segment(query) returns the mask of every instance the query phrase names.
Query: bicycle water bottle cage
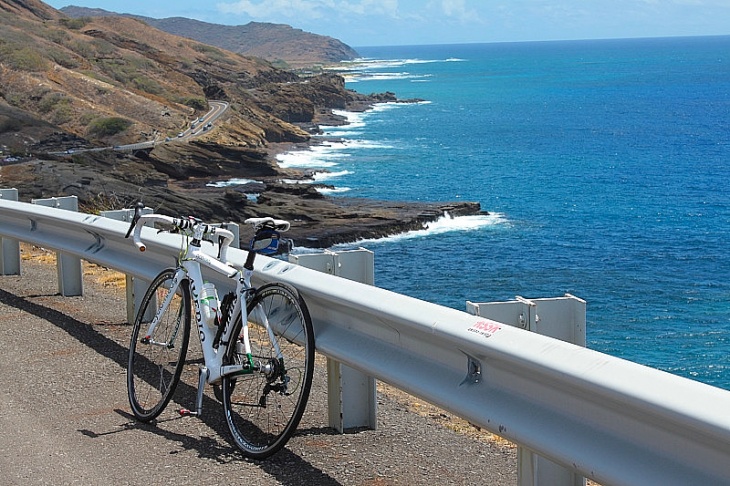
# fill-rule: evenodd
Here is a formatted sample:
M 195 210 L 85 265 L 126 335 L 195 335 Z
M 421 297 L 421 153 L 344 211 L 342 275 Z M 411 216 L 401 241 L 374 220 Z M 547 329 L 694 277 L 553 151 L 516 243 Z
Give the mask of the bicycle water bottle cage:
M 263 255 L 276 255 L 279 251 L 279 247 L 280 235 L 276 230 L 267 228 L 261 228 L 250 242 L 249 247 L 250 250 Z

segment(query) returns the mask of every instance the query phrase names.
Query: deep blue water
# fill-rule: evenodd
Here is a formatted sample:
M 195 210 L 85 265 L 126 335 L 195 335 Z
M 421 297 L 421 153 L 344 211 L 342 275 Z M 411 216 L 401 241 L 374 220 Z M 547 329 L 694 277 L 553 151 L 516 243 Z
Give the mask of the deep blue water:
M 327 144 L 313 151 L 282 158 L 283 163 L 327 169 L 337 195 L 403 200 L 478 201 L 491 217 L 452 220 L 422 233 L 361 244 L 375 252 L 377 286 L 463 310 L 467 299 L 478 302 L 561 296 L 567 292 L 587 300 L 588 347 L 730 390 L 730 37 L 662 39 L 358 48 L 366 62 L 348 65 L 348 87 L 362 93 L 394 91 L 400 99 L 419 98 L 427 102 L 384 105 L 364 114 L 350 115 L 351 125 L 327 129 Z

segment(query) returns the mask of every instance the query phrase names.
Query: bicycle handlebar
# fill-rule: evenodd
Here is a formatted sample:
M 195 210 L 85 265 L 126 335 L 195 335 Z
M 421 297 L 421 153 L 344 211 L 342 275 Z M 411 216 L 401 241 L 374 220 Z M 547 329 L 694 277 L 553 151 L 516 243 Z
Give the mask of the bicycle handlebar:
M 225 263 L 227 260 L 227 249 L 235 237 L 233 233 L 227 229 L 206 224 L 196 219 L 174 218 L 166 215 L 156 214 L 149 214 L 145 215 L 139 215 L 133 225 L 132 235 L 134 243 L 142 252 L 146 250 L 146 246 L 141 239 L 141 232 L 142 228 L 147 222 L 167 224 L 178 230 L 190 233 L 194 236 L 209 241 L 213 238 L 220 237 L 220 243 L 219 259 Z
M 160 214 L 141 214 L 144 206 L 141 202 L 136 204 L 133 218 L 125 237 L 132 235 L 134 243 L 142 253 L 146 250 L 146 246 L 141 239 L 141 229 L 148 222 L 166 224 L 197 239 L 214 242 L 211 238 L 219 237 L 219 252 L 218 259 L 222 262 L 227 263 L 227 251 L 235 236 L 232 232 L 224 228 L 210 225 L 192 217 L 184 218 L 176 218 Z M 275 219 L 271 217 L 246 218 L 245 223 L 252 225 L 258 237 L 260 230 L 271 229 L 280 232 L 286 232 L 291 228 L 288 221 Z M 252 260 L 255 250 L 252 246 L 245 268 L 252 267 Z M 287 240 L 286 247 L 291 250 L 291 241 Z

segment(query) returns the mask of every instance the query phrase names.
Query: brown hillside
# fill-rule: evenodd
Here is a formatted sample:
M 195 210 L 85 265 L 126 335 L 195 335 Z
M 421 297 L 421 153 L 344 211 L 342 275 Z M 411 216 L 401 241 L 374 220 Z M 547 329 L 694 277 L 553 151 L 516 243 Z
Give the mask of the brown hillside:
M 55 20 L 62 16 L 57 10 L 38 0 L 7 0 L 0 3 L 0 11 L 12 14 L 22 18 L 30 19 Z
M 156 28 L 166 32 L 195 40 L 245 55 L 263 58 L 273 62 L 281 62 L 293 67 L 316 64 L 331 63 L 354 59 L 360 56 L 353 48 L 336 39 L 295 29 L 288 25 L 256 22 L 235 26 L 214 24 L 181 17 L 158 19 L 127 14 L 119 14 L 100 9 L 69 6 L 60 10 L 73 18 L 121 15 L 139 19 Z
M 191 117 L 208 109 L 206 99 L 221 99 L 231 101 L 235 110 L 246 114 L 245 120 L 235 116 L 229 119 L 244 136 L 243 144 L 261 146 L 268 141 L 300 141 L 307 136 L 299 129 L 271 115 L 258 106 L 260 101 L 271 104 L 254 89 L 274 83 L 290 83 L 298 80 L 295 75 L 274 68 L 263 60 L 247 57 L 159 31 L 136 19 L 117 17 L 71 19 L 35 0 L 0 0 L 0 82 L 3 98 L 11 105 L 36 115 L 70 133 L 106 144 L 129 143 L 148 138 L 155 131 L 165 136 L 173 136 L 188 124 Z M 126 121 L 127 129 L 114 133 L 97 129 L 106 119 L 120 118 Z

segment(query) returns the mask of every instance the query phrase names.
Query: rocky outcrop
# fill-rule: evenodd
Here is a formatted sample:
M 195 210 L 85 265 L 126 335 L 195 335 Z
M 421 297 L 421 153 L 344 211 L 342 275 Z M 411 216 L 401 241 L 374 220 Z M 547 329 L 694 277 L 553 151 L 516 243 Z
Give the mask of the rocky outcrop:
M 283 170 L 272 164 L 264 151 L 257 149 L 222 147 L 216 144 L 166 144 L 138 157 L 113 151 L 70 154 L 49 159 L 24 161 L 0 167 L 1 181 L 18 189 L 21 200 L 67 195 L 78 196 L 82 211 L 94 213 L 100 210 L 130 207 L 140 200 L 157 211 L 174 215 L 193 215 L 212 221 L 242 221 L 249 217 L 270 216 L 291 220 L 292 228 L 289 234 L 298 246 L 321 248 L 365 238 L 374 238 L 422 228 L 425 223 L 439 218 L 447 211 L 453 216 L 465 214 L 478 214 L 481 210 L 478 203 L 436 203 L 381 201 L 325 197 L 316 190 L 316 186 L 305 184 L 286 184 L 282 180 L 306 176 L 296 171 Z M 224 188 L 211 187 L 206 183 L 238 177 L 257 181 Z

